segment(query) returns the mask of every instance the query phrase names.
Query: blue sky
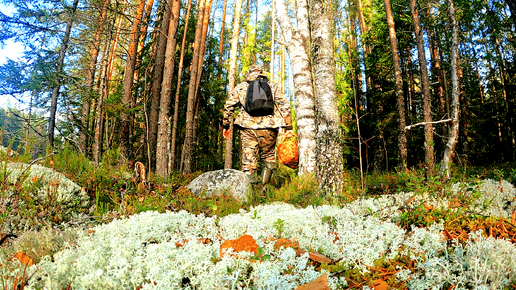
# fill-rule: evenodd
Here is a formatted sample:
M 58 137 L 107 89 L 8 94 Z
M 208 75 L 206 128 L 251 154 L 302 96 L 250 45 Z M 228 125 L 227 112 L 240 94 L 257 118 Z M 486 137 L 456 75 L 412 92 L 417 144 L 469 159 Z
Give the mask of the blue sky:
M 0 45 L 0 65 L 4 64 L 8 58 L 15 60 L 22 56 L 22 53 L 24 49 L 23 45 L 12 40 L 7 40 L 4 45 Z M 0 98 L 0 107 L 5 107 L 8 105 L 16 107 L 18 102 L 13 98 L 9 96 L 1 95 Z M 0 4 L 0 11 L 5 14 L 10 15 L 11 9 L 3 4 Z

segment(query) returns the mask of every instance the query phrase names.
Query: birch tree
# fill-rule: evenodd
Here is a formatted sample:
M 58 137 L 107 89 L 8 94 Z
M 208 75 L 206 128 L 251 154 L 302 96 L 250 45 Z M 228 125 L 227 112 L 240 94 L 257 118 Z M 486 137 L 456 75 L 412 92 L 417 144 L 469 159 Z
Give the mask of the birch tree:
M 342 133 L 340 127 L 339 111 L 337 105 L 337 100 L 335 76 L 334 41 L 333 29 L 331 19 L 331 7 L 328 1 L 322 0 L 310 0 L 310 15 L 313 67 L 315 104 L 316 112 L 315 118 L 316 122 L 316 175 L 319 185 L 321 191 L 327 194 L 340 193 L 343 185 L 343 170 Z
M 459 111 L 460 107 L 459 100 L 458 59 L 458 48 L 459 44 L 458 33 L 458 26 L 455 14 L 455 8 L 452 0 L 447 0 L 449 21 L 452 27 L 452 38 L 451 61 L 452 98 L 452 111 L 453 109 L 452 128 L 449 133 L 449 137 L 441 164 L 440 175 L 449 179 L 450 177 L 450 164 L 452 161 L 455 147 L 457 143 L 459 130 Z
M 295 90 L 294 94 L 297 123 L 297 129 L 299 148 L 299 173 L 300 175 L 316 171 L 316 158 L 315 156 L 316 142 L 315 105 L 311 66 L 311 62 L 309 56 L 309 44 L 310 34 L 308 22 L 308 15 L 307 2 L 304 0 L 297 1 L 296 9 L 297 25 L 297 29 L 295 29 L 289 16 L 285 0 L 277 0 L 276 3 L 277 20 L 281 30 L 290 59 L 293 75 Z

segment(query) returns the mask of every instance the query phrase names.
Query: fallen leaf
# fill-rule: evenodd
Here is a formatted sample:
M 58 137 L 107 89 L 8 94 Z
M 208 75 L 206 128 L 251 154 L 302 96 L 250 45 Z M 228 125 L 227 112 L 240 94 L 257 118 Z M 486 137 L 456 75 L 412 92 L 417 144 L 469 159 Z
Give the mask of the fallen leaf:
M 22 252 L 18 252 L 8 261 L 14 261 L 12 260 L 17 259 L 21 264 L 22 265 L 26 265 L 31 266 L 33 265 L 33 261 L 29 256 Z
M 324 274 L 313 281 L 309 283 L 303 285 L 299 285 L 296 289 L 297 290 L 329 290 L 327 275 L 326 273 Z
M 381 280 L 376 280 L 374 281 L 373 282 L 373 288 L 376 290 L 388 290 L 392 289 L 390 287 L 385 281 Z
M 222 243 L 220 247 L 220 257 L 222 258 L 224 254 L 224 249 L 226 249 L 233 248 L 234 252 L 248 251 L 257 254 L 258 246 L 256 242 L 252 236 L 248 235 L 244 235 L 239 238 L 234 240 L 227 240 Z

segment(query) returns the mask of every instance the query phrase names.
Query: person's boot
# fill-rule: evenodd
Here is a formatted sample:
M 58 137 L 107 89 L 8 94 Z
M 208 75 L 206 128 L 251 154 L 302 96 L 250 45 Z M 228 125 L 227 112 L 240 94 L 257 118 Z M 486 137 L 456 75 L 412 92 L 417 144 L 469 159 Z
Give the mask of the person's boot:
M 263 185 L 267 184 L 271 182 L 271 177 L 274 171 L 277 167 L 277 164 L 274 162 L 264 162 L 265 164 L 264 168 L 262 172 L 262 183 Z

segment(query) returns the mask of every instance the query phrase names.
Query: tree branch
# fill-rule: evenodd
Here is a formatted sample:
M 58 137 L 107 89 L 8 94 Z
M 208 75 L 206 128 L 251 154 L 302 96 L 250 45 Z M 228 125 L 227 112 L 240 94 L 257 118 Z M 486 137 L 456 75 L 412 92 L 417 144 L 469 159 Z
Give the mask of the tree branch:
M 434 124 L 448 122 L 454 120 L 450 118 L 451 119 L 446 119 L 438 121 L 432 122 L 422 122 L 406 126 L 405 129 L 405 130 L 409 130 L 414 127 L 427 124 Z

